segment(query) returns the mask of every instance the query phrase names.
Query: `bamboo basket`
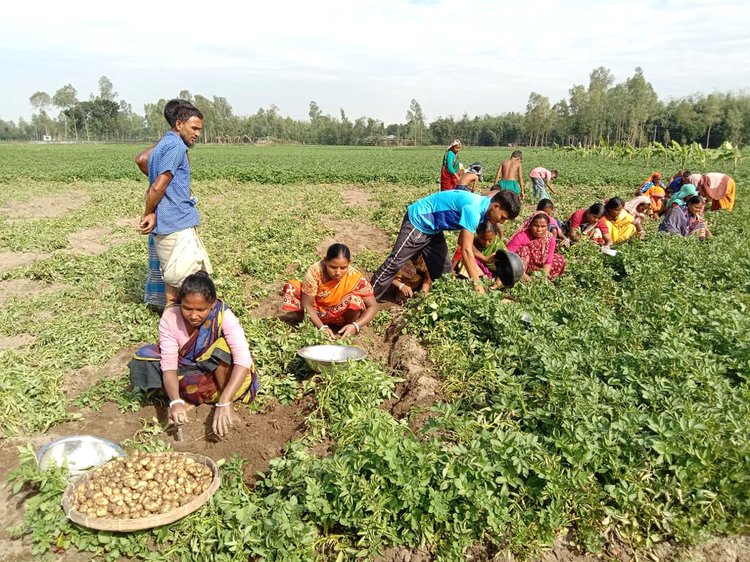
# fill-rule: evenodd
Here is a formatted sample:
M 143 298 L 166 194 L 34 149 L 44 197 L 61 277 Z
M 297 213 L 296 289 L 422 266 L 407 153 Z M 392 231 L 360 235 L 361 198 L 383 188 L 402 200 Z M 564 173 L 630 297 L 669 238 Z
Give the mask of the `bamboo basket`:
M 74 494 L 76 489 L 87 482 L 92 478 L 92 472 L 87 473 L 74 480 L 64 492 L 62 500 L 62 508 L 67 518 L 77 524 L 88 528 L 107 531 L 126 532 L 153 528 L 172 523 L 195 511 L 208 502 L 218 489 L 221 483 L 218 466 L 212 459 L 206 456 L 192 453 L 177 453 L 192 458 L 197 462 L 209 467 L 212 471 L 213 479 L 209 488 L 186 504 L 168 512 L 140 518 L 132 519 L 100 518 L 90 517 L 74 509 Z

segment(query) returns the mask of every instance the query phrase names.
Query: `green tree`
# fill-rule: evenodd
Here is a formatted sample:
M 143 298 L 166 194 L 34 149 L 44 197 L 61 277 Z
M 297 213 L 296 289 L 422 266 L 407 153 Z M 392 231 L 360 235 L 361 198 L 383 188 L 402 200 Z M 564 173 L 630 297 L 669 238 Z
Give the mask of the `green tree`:
M 419 103 L 415 99 L 411 99 L 410 107 L 406 115 L 407 124 L 409 129 L 410 135 L 414 140 L 414 145 L 421 144 L 422 142 L 422 136 L 425 126 L 425 117 Z

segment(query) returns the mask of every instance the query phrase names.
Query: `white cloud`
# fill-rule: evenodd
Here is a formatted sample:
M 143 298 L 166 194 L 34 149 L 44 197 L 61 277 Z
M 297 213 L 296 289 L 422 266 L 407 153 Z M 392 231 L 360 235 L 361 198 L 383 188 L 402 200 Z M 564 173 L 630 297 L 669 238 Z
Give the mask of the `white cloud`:
M 493 113 L 524 109 L 529 92 L 537 91 L 557 102 L 574 83 L 588 83 L 588 75 L 595 66 L 608 66 L 620 82 L 641 66 L 661 97 L 685 95 L 695 91 L 736 90 L 750 85 L 750 74 L 745 59 L 750 42 L 743 27 L 750 18 L 750 3 L 739 1 L 583 1 L 532 0 L 513 4 L 480 0 L 449 1 L 343 0 L 315 3 L 284 0 L 238 5 L 221 0 L 210 3 L 189 0 L 178 3 L 133 0 L 116 13 L 100 2 L 74 0 L 66 2 L 15 3 L 6 7 L 0 26 L 0 60 L 5 76 L 0 98 L 0 113 L 5 119 L 29 113 L 28 97 L 38 89 L 51 92 L 70 81 L 84 98 L 95 89 L 98 76 L 108 75 L 120 95 L 138 109 L 146 102 L 175 95 L 180 89 L 227 97 L 237 113 L 246 114 L 276 102 L 285 114 L 305 117 L 309 101 L 314 98 L 326 112 L 335 113 L 343 106 L 351 117 L 364 114 L 390 121 L 401 121 L 411 98 L 418 98 L 428 116 Z

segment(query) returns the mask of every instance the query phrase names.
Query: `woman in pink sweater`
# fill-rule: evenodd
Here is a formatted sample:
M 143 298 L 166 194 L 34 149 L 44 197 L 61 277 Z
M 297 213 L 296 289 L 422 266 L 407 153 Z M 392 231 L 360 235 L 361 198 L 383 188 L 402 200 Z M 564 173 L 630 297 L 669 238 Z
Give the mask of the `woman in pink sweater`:
M 207 273 L 200 271 L 187 277 L 181 287 L 177 304 L 165 308 L 159 326 L 159 345 L 146 345 L 137 351 L 130 363 L 130 378 L 134 388 L 162 388 L 170 400 L 169 417 L 176 425 L 187 422 L 187 408 L 204 403 L 214 403 L 213 432 L 220 436 L 225 435 L 235 419 L 231 402 L 241 399 L 245 404 L 254 399 L 258 389 L 258 382 L 245 334 L 237 318 L 223 302 L 217 298 L 215 285 Z
M 527 218 L 521 226 L 510 239 L 507 245 L 508 251 L 517 253 L 523 261 L 525 270 L 521 280 L 525 282 L 530 280 L 530 273 L 542 269 L 547 275 L 548 279 L 554 279 L 564 273 L 566 264 L 565 259 L 562 255 L 555 253 L 556 247 L 556 239 L 549 230 L 551 218 L 545 211 L 537 211 Z

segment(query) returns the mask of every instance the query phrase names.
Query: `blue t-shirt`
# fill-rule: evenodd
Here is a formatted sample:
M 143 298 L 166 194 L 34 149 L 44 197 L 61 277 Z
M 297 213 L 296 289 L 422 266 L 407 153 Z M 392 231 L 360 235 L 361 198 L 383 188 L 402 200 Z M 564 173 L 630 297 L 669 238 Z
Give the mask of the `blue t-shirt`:
M 148 163 L 149 181 L 152 186 L 158 176 L 168 171 L 173 175 L 164 195 L 156 207 L 156 226 L 153 232 L 158 235 L 166 235 L 199 225 L 200 216 L 195 206 L 195 200 L 191 197 L 190 182 L 190 167 L 187 155 L 187 147 L 182 138 L 173 131 L 169 131 L 154 148 Z
M 410 205 L 407 210 L 409 221 L 421 232 L 428 235 L 434 235 L 440 232 L 464 229 L 474 233 L 484 217 L 491 202 L 490 198 L 462 190 L 449 190 L 432 194 L 417 201 Z

